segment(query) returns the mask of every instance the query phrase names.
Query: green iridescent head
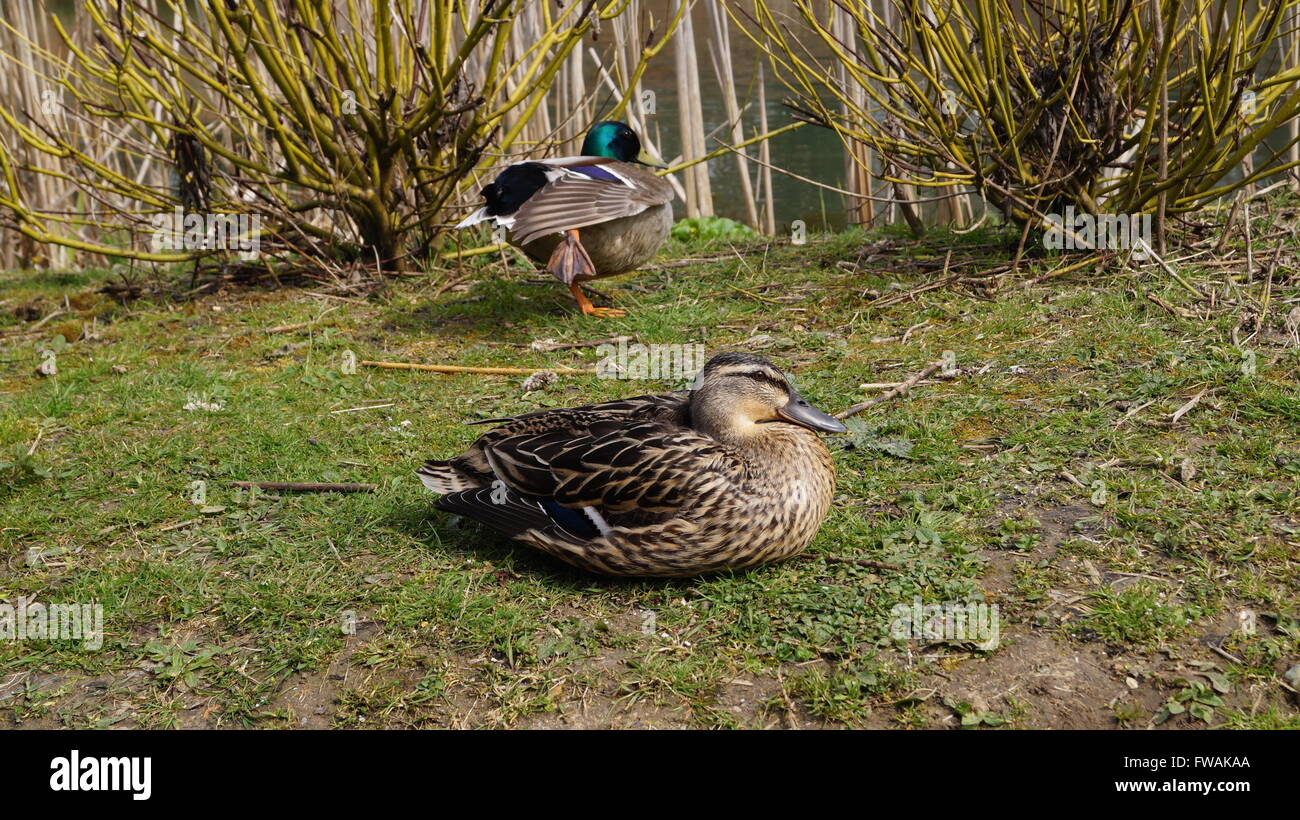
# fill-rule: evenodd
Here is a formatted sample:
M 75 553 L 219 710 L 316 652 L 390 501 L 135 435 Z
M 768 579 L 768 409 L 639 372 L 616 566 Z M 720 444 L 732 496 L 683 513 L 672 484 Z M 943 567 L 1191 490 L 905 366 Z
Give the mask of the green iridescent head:
M 581 149 L 581 155 L 605 157 L 627 163 L 635 162 L 654 167 L 663 168 L 667 167 L 661 161 L 644 151 L 637 135 L 625 123 L 614 121 L 603 121 L 594 124 L 587 134 Z

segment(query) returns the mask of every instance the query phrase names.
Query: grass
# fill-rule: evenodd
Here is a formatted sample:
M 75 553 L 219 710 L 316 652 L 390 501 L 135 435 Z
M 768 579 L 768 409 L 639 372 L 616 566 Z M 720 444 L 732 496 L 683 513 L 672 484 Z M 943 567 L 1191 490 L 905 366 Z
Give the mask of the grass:
M 188 301 L 161 293 L 121 305 L 95 293 L 106 275 L 3 275 L 0 286 L 0 599 L 104 604 L 105 647 L 88 653 L 71 641 L 0 641 L 0 720 L 28 726 L 959 726 L 1146 725 L 1206 668 L 1232 682 L 1208 721 L 1176 714 L 1159 725 L 1296 726 L 1296 705 L 1279 674 L 1300 659 L 1296 557 L 1300 536 L 1299 352 L 1281 325 L 1300 292 L 1280 275 L 1272 285 L 1270 319 L 1245 349 L 1232 342 L 1242 311 L 1261 285 L 1223 282 L 1223 268 L 1180 267 L 1185 279 L 1236 294 L 1237 305 L 1203 306 L 1154 267 L 1029 282 L 1062 260 L 1038 260 L 991 292 L 980 282 L 926 291 L 883 308 L 872 301 L 923 284 L 941 271 L 947 252 L 985 268 L 1012 255 L 1018 237 L 987 230 L 962 237 L 938 232 L 918 243 L 891 231 L 815 237 L 806 245 L 670 243 L 660 261 L 699 255 L 716 260 L 601 283 L 630 317 L 602 322 L 576 316 L 562 287 L 536 284 L 517 260 L 483 259 L 352 302 L 291 290 L 232 289 Z M 434 510 L 411 470 L 425 458 L 455 453 L 481 431 L 464 422 L 678 386 L 567 375 L 542 391 L 522 392 L 522 377 L 450 376 L 346 366 L 362 359 L 476 365 L 593 367 L 595 348 L 535 352 L 534 340 L 583 341 L 621 333 L 640 341 L 753 349 L 792 373 L 810 401 L 833 412 L 862 400 L 861 381 L 900 381 L 952 349 L 962 373 L 866 411 L 835 448 L 839 498 L 807 557 L 742 573 L 679 581 L 613 581 L 584 575 Z M 892 608 L 916 600 L 998 603 L 1004 641 L 989 653 L 958 642 L 923 645 L 890 635 Z M 230 487 L 235 480 L 371 482 L 373 494 L 253 494 Z M 1052 668 L 1072 657 L 1095 664 L 1070 700 L 1023 683 L 1027 669 Z M 859 557 L 903 566 L 900 572 L 819 558 Z M 1253 634 L 1234 629 L 1238 611 L 1259 613 Z M 472 273 L 468 287 L 432 294 L 456 273 Z M 93 318 L 92 337 L 58 346 L 54 331 L 73 337 Z M 1145 297 L 1149 293 L 1202 319 L 1176 317 Z M 54 350 L 57 374 L 36 374 L 44 350 Z M 1199 392 L 1203 398 L 1174 424 L 1170 416 Z M 56 308 L 66 314 L 26 332 Z
M 1117 591 L 1110 587 L 1104 587 L 1093 593 L 1092 614 L 1081 622 L 1080 629 L 1092 631 L 1103 640 L 1118 644 L 1151 645 L 1166 641 L 1178 635 L 1193 621 L 1197 611 L 1193 608 L 1167 604 L 1164 594 L 1157 585 L 1146 583 L 1137 583 Z

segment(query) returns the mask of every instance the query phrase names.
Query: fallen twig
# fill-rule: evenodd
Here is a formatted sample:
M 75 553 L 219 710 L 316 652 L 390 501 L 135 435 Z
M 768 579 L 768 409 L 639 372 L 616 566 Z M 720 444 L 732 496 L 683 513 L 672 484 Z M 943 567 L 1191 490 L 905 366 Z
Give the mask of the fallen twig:
M 27 456 L 32 456 L 36 451 L 44 434 L 44 428 L 38 427 L 37 435 L 27 451 Z
M 27 329 L 27 332 L 35 331 L 57 316 L 64 315 L 68 311 L 60 310 L 55 310 Z
M 837 419 L 845 419 L 876 405 L 896 398 L 907 392 L 914 386 L 933 375 L 943 367 L 943 361 L 935 361 L 918 373 L 881 395 L 855 405 L 835 415 Z
M 895 388 L 901 386 L 905 382 L 869 382 L 858 385 L 858 390 L 886 390 Z M 935 380 L 925 380 L 917 383 L 918 385 L 927 385 L 937 383 Z
M 471 278 L 472 273 L 467 273 L 462 276 L 450 279 L 442 283 L 432 294 L 432 298 L 436 298 L 444 293 Z
M 391 369 L 421 370 L 446 374 L 526 375 L 543 372 L 549 372 L 566 375 L 596 374 L 595 368 L 585 369 L 575 369 L 559 367 L 539 368 L 491 367 L 437 365 L 401 362 L 380 362 L 367 360 L 359 363 L 364 366 Z
M 318 325 L 319 319 L 328 313 L 338 308 L 332 307 L 322 312 L 321 317 L 309 321 L 277 326 L 265 329 L 259 332 L 269 335 L 284 333 L 310 328 Z M 253 330 L 249 330 L 244 333 L 253 333 L 259 331 Z
M 728 284 L 727 287 L 733 291 L 741 293 L 754 299 L 771 305 L 782 306 L 782 303 L 760 295 L 749 290 Z
M 630 342 L 633 337 L 625 335 L 620 335 L 596 340 L 565 343 L 561 343 L 546 339 L 533 341 L 528 347 L 533 351 L 546 352 L 568 349 L 594 347 L 609 344 L 617 344 L 621 342 Z
M 307 295 L 316 298 L 321 298 L 330 299 L 347 302 L 367 307 L 372 307 L 372 304 L 361 299 L 343 296 L 316 291 L 306 291 Z
M 196 518 L 170 524 L 159 528 L 158 533 L 166 532 L 186 527 L 202 521 L 204 519 Z
M 296 482 L 260 482 L 236 481 L 231 484 L 236 487 L 247 489 L 256 488 L 266 490 L 297 491 L 304 492 L 341 492 L 345 493 L 372 492 L 377 489 L 377 485 L 366 483 Z
M 1149 292 L 1145 294 L 1146 299 L 1157 305 L 1175 317 L 1186 319 L 1195 319 L 1195 315 L 1184 309 L 1178 308 L 1170 304 L 1154 294 Z
M 1170 418 L 1170 424 L 1176 424 L 1181 418 L 1198 404 L 1202 398 L 1208 391 L 1208 389 L 1203 389 L 1190 400 L 1173 413 Z
M 1159 266 L 1165 270 L 1176 282 L 1200 299 L 1206 299 L 1205 294 L 1203 293 L 1180 275 L 1158 254 L 1144 241 L 1139 240 L 1141 246 L 1149 256 L 1157 262 Z
M 993 267 L 971 274 L 953 273 L 944 275 L 924 285 L 912 289 L 905 292 L 883 296 L 868 303 L 868 307 L 884 307 L 906 301 L 924 292 L 937 289 L 962 279 L 981 278 L 987 278 L 1011 272 L 1011 264 L 1000 264 Z M 974 260 L 963 260 L 959 265 L 970 264 Z
M 1060 476 L 1081 489 L 1087 489 L 1086 485 L 1081 482 L 1078 478 L 1068 471 L 1064 470 L 1058 472 Z
M 1063 265 L 1029 281 L 1030 286 L 1048 279 L 1053 278 L 1069 273 L 1077 271 L 1083 268 L 1103 262 L 1114 257 L 1114 252 L 1095 254 L 1077 262 Z
M 497 243 L 495 244 L 473 248 L 451 251 L 441 254 L 440 259 L 457 259 L 497 252 L 510 246 L 505 243 Z

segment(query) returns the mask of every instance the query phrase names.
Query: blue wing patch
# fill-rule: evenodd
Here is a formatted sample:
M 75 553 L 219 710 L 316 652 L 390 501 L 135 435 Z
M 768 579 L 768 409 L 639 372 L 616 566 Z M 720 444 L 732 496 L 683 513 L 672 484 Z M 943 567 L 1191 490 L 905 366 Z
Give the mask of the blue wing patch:
M 539 502 L 549 518 L 562 528 L 575 535 L 588 539 L 598 537 L 601 533 L 594 523 L 581 510 L 577 510 L 566 507 L 551 499 L 544 499 Z

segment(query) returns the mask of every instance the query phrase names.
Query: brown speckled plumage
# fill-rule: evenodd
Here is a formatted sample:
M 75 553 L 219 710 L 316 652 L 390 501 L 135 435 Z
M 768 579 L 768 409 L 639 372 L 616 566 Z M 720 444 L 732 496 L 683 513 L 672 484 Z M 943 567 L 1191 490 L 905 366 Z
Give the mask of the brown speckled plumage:
M 645 396 L 573 408 L 541 411 L 503 420 L 456 459 L 429 462 L 416 472 L 430 489 L 443 494 L 436 506 L 480 521 L 509 536 L 587 571 L 619 576 L 685 576 L 785 559 L 803 550 L 813 540 L 834 496 L 834 468 L 829 452 L 813 428 L 838 432 L 843 426 L 808 405 L 767 360 L 746 354 L 723 354 L 709 361 L 695 391 Z

